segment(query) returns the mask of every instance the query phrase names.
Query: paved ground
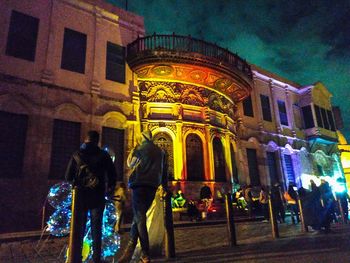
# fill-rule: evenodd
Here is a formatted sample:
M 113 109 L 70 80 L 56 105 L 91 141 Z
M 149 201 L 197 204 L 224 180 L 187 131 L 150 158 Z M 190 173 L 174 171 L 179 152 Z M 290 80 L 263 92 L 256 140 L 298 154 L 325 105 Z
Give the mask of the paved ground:
M 342 225 L 338 224 L 332 225 L 332 232 L 327 234 L 316 232 L 301 233 L 300 229 L 300 225 L 293 225 L 289 223 L 280 225 L 280 238 L 274 240 L 271 236 L 271 227 L 269 223 L 265 222 L 253 222 L 237 223 L 236 227 L 238 246 L 232 248 L 228 247 L 228 242 L 226 228 L 225 224 L 217 222 L 219 224 L 207 225 L 198 225 L 180 226 L 175 229 L 176 258 L 167 260 L 163 257 L 156 258 L 153 262 L 247 262 L 276 262 L 280 263 L 285 262 L 291 263 L 293 262 L 304 263 L 350 262 L 350 225 Z M 67 238 L 59 238 L 45 237 L 39 241 L 31 239 L 13 242 L 2 242 L 0 245 L 0 263 L 21 263 L 64 262 L 63 254 L 67 243 Z M 127 234 L 122 236 L 122 244 L 126 243 Z M 111 263 L 114 260 L 109 259 Z

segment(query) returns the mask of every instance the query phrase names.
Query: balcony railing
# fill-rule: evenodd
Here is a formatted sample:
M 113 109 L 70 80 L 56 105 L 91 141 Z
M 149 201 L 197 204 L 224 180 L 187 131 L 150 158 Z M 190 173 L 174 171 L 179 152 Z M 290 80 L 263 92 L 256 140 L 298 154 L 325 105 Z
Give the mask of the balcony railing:
M 198 53 L 207 57 L 216 59 L 218 64 L 226 64 L 226 66 L 235 68 L 242 72 L 252 80 L 252 73 L 250 65 L 236 54 L 233 53 L 228 50 L 211 43 L 196 39 L 189 36 L 179 36 L 174 34 L 170 35 L 160 35 L 154 34 L 152 35 L 137 39 L 128 45 L 127 50 L 127 54 L 128 60 L 132 60 L 143 54 L 155 51 L 175 52 L 186 53 Z

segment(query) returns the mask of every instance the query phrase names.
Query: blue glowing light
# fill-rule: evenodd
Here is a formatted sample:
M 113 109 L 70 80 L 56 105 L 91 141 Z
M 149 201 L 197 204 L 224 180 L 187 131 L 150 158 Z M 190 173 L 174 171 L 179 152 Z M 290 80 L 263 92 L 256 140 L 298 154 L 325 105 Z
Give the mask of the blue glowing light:
M 61 208 L 65 208 L 71 206 L 72 198 L 72 187 L 70 183 L 65 182 L 61 182 L 54 185 L 50 188 L 47 198 L 48 201 L 51 206 L 57 209 L 63 207 Z
M 48 196 L 49 202 L 56 210 L 50 217 L 47 223 L 50 234 L 61 237 L 69 235 L 70 228 L 71 210 L 72 188 L 70 184 L 65 182 L 54 185 L 50 190 Z M 103 216 L 102 235 L 102 257 L 105 258 L 115 256 L 120 247 L 120 236 L 114 232 L 114 226 L 117 220 L 116 209 L 112 200 L 106 198 L 106 204 Z M 84 263 L 92 257 L 92 248 L 91 225 L 90 215 L 88 212 L 88 216 L 85 231 L 82 254 Z

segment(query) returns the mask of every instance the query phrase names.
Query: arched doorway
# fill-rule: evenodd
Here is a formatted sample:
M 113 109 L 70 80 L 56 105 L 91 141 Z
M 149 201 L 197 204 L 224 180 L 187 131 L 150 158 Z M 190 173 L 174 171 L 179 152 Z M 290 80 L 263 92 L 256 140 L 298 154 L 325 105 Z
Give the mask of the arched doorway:
M 157 145 L 166 152 L 168 168 L 168 180 L 170 181 L 174 180 L 174 164 L 173 147 L 173 143 L 172 138 L 168 134 L 164 132 L 160 132 L 155 135 L 153 140 L 156 145 Z
M 225 182 L 227 181 L 226 177 L 225 166 L 225 160 L 224 156 L 223 147 L 221 141 L 218 137 L 215 137 L 213 140 L 213 147 L 214 161 L 215 177 L 215 181 L 218 182 Z
M 198 135 L 194 134 L 189 134 L 186 139 L 186 160 L 187 176 L 187 180 L 192 181 L 201 181 L 205 180 L 204 171 L 203 154 L 203 150 L 202 141 Z

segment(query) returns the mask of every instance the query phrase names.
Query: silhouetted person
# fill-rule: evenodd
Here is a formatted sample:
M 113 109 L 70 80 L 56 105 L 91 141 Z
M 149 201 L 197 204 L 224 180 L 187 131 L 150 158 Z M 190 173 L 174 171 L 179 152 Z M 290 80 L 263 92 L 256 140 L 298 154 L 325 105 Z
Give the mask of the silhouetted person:
M 129 154 L 127 162 L 129 167 L 133 169 L 133 171 L 129 179 L 129 187 L 132 191 L 132 198 L 133 220 L 131 227 L 129 242 L 122 256 L 118 261 L 120 263 L 124 263 L 129 262 L 132 256 L 138 240 L 140 240 L 141 250 L 141 255 L 140 262 L 150 262 L 150 257 L 149 253 L 150 249 L 148 232 L 146 225 L 147 218 L 146 214 L 152 203 L 158 187 L 165 179 L 163 176 L 165 167 L 164 164 L 165 153 L 156 145 L 152 142 L 152 135 L 150 131 L 146 129 L 141 135 L 139 139 L 140 145 L 136 146 L 130 154 Z
M 79 201 L 83 210 L 77 212 L 82 214 L 77 215 L 77 217 L 82 219 L 80 228 L 82 228 L 79 247 L 81 252 L 87 218 L 88 211 L 90 212 L 91 224 L 92 245 L 93 249 L 93 256 L 92 256 L 94 263 L 101 263 L 101 249 L 102 225 L 103 212 L 105 207 L 106 184 L 108 186 L 107 191 L 109 195 L 114 190 L 116 179 L 116 174 L 115 167 L 108 153 L 102 150 L 98 147 L 99 137 L 99 133 L 96 131 L 89 131 L 84 142 L 78 151 L 74 153 L 69 162 L 65 176 L 66 180 L 73 183 L 73 186 L 79 186 Z
M 280 223 L 284 223 L 285 221 L 285 211 L 279 183 L 275 183 L 271 188 L 271 192 L 270 195 L 273 208 L 277 219 Z

